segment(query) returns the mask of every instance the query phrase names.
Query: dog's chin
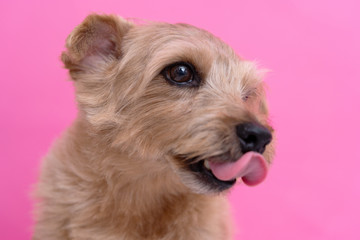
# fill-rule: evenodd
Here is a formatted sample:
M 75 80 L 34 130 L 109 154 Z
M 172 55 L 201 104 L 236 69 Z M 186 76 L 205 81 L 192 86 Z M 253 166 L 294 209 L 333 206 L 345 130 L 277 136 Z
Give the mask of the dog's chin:
M 224 181 L 217 178 L 205 164 L 205 160 L 201 160 L 194 163 L 192 163 L 187 166 L 190 173 L 194 175 L 195 178 L 198 183 L 197 185 L 202 185 L 206 192 L 211 193 L 221 192 L 226 190 L 230 188 L 236 183 L 236 179 L 233 179 L 228 181 Z

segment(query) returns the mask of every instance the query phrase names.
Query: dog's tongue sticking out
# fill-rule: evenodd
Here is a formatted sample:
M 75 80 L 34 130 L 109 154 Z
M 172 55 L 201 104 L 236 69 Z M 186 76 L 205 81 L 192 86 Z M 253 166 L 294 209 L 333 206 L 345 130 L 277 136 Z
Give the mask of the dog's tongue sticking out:
M 224 162 L 226 163 L 209 162 L 210 168 L 212 172 L 219 180 L 226 181 L 241 177 L 244 183 L 250 186 L 256 185 L 262 182 L 265 178 L 268 170 L 268 166 L 264 158 L 261 154 L 254 152 L 248 152 L 235 162 Z

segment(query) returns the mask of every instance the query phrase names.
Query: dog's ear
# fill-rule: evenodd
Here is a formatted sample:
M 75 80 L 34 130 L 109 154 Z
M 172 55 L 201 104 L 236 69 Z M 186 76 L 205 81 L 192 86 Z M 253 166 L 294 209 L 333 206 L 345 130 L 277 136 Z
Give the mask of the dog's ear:
M 66 43 L 67 51 L 62 52 L 61 59 L 67 69 L 69 69 L 70 74 L 75 81 L 78 75 L 78 74 L 87 70 L 94 68 L 95 66 L 99 67 L 99 64 L 120 58 L 121 54 L 121 43 L 124 36 L 133 25 L 131 22 L 126 21 L 126 20 L 114 15 L 102 15 L 92 14 L 87 17 L 80 25 L 76 27 L 68 37 Z

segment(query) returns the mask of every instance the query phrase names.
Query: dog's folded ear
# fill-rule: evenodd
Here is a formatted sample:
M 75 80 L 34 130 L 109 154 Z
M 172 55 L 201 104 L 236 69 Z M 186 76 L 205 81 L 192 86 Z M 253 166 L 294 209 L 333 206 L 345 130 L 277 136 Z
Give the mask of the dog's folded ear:
M 61 59 L 65 65 L 65 67 L 69 70 L 72 77 L 75 80 L 78 73 L 85 71 L 104 62 L 110 61 L 121 57 L 121 41 L 124 36 L 133 25 L 133 23 L 114 15 L 102 15 L 92 14 L 85 18 L 85 20 L 78 26 L 74 30 L 67 38 L 66 45 L 67 51 L 62 52 Z

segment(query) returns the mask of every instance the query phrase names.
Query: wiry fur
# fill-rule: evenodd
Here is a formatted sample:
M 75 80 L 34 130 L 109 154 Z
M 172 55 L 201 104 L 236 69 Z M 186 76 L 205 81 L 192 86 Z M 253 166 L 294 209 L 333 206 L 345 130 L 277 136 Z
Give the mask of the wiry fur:
M 267 111 L 260 74 L 252 63 L 240 59 L 231 48 L 207 32 L 185 24 L 174 25 L 163 23 L 136 25 L 116 16 L 90 15 L 69 36 L 66 44 L 67 50 L 62 55 L 62 60 L 74 81 L 79 109 L 79 116 L 73 125 L 55 145 L 44 161 L 37 193 L 39 200 L 34 240 L 56 240 L 74 239 L 78 240 L 163 239 L 231 239 L 231 230 L 225 197 L 197 180 L 192 173 L 184 168 L 184 159 L 203 158 L 220 155 L 238 159 L 240 152 L 234 129 L 234 125 L 247 121 L 256 121 L 270 128 L 267 123 Z M 193 63 L 202 79 L 200 88 L 182 88 L 168 84 L 160 73 L 163 68 L 172 63 L 181 61 Z M 272 144 L 266 148 L 264 155 L 270 163 L 273 149 Z

